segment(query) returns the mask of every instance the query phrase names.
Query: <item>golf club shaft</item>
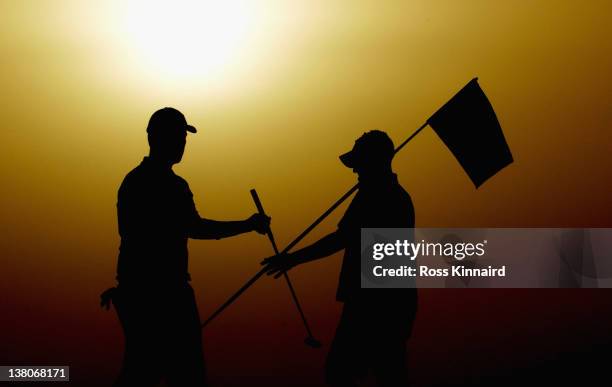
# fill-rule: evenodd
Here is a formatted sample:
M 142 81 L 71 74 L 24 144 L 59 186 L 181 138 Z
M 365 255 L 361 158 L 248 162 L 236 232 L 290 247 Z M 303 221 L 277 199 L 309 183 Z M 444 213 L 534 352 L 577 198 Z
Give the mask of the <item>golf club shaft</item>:
M 258 213 L 265 216 L 266 215 L 261 202 L 255 189 L 251 189 L 250 192 L 251 195 L 258 211 Z M 267 235 L 271 243 L 275 253 L 276 254 L 278 255 L 279 253 L 271 228 L 268 228 L 267 232 L 266 230 L 266 235 Z
M 313 337 L 313 336 L 306 318 L 294 288 L 291 282 L 287 272 L 283 272 L 284 277 L 291 294 L 292 299 L 299 313 L 305 328 L 309 337 Z M 250 192 L 254 202 L 260 214 L 265 215 L 265 212 L 262 204 L 255 189 L 251 189 Z M 276 255 L 279 255 L 279 251 L 274 238 L 271 228 L 269 228 L 267 234 L 272 245 L 274 251 Z

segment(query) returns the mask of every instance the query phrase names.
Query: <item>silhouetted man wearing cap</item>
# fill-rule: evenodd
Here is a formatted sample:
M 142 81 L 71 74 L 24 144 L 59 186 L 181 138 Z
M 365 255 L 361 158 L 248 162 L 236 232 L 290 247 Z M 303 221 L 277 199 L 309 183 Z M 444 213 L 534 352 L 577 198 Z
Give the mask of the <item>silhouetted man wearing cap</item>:
M 187 182 L 172 171 L 172 166 L 180 162 L 185 148 L 187 132 L 196 133 L 196 129 L 187 123 L 182 113 L 172 108 L 162 108 L 151 116 L 147 129 L 150 154 L 126 176 L 119 190 L 117 202 L 119 230 L 121 241 L 117 270 L 118 286 L 104 293 L 102 303 L 107 306 L 111 298 L 125 333 L 125 352 L 123 366 L 115 385 L 135 387 L 157 385 L 162 378 L 171 386 L 205 386 L 206 382 L 202 348 L 200 320 L 188 271 L 188 238 L 201 239 L 218 239 L 252 231 L 263 233 L 268 229 L 270 218 L 256 214 L 244 221 L 218 221 L 201 218 L 197 211 Z
M 326 257 L 341 250 L 345 249 L 337 293 L 337 300 L 344 303 L 342 315 L 326 361 L 326 381 L 334 386 L 353 386 L 371 370 L 380 386 L 406 386 L 406 341 L 410 335 L 417 308 L 417 289 L 361 289 L 361 273 L 360 228 L 413 228 L 415 221 L 414 209 L 410 196 L 400 185 L 391 167 L 395 147 L 385 132 L 375 130 L 366 133 L 356 141 L 352 150 L 340 157 L 342 162 L 359 175 L 359 190 L 338 225 L 337 230 L 309 246 L 290 254 L 271 257 L 262 262 L 268 269 L 268 273 L 276 276 L 300 264 Z

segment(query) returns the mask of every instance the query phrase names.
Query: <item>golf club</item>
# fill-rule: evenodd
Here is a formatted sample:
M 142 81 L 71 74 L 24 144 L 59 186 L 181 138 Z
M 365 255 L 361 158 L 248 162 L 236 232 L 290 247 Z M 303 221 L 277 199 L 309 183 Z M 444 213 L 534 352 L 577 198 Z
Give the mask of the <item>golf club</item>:
M 318 340 L 314 338 L 308 324 L 304 313 L 299 302 L 295 291 L 287 273 L 288 272 L 282 272 L 291 294 L 294 303 L 301 317 L 304 326 L 308 335 L 304 341 L 304 343 L 312 348 L 320 348 L 321 344 Z M 263 215 L 266 215 L 261 202 L 255 189 L 250 190 L 251 195 L 259 213 Z M 274 251 L 276 255 L 280 254 L 270 227 L 266 233 L 272 245 Z

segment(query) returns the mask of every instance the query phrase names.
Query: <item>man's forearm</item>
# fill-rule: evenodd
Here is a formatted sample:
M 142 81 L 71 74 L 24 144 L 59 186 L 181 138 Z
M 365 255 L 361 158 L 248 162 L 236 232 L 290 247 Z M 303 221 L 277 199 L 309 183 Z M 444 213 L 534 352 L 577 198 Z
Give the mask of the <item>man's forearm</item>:
M 193 226 L 190 232 L 190 238 L 199 239 L 220 239 L 252 231 L 254 226 L 247 220 L 235 221 L 221 221 L 206 219 L 203 218 Z
M 327 235 L 311 245 L 297 251 L 291 254 L 291 257 L 294 261 L 296 265 L 312 261 L 326 257 L 335 253 L 341 250 L 345 247 L 343 241 L 338 232 L 334 232 Z

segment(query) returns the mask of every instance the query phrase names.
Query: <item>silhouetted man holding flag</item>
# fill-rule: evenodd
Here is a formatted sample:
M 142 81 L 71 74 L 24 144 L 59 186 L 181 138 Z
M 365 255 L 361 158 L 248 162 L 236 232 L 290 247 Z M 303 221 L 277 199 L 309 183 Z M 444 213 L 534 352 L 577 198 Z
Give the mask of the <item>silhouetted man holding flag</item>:
M 283 254 L 268 258 L 263 263 L 268 269 L 268 274 L 279 275 L 297 265 L 326 257 L 344 249 L 344 255 L 336 297 L 338 301 L 344 303 L 342 315 L 326 361 L 326 381 L 334 386 L 353 386 L 371 370 L 381 386 L 406 386 L 406 342 L 410 335 L 417 308 L 417 289 L 361 289 L 361 255 L 360 228 L 413 228 L 415 223 L 414 209 L 410 196 L 401 186 L 391 168 L 391 164 L 394 154 L 394 144 L 385 132 L 374 130 L 366 133 L 356 141 L 352 150 L 340 157 L 342 162 L 359 175 L 359 190 L 338 225 L 338 229 L 311 245 L 290 254 Z
M 256 214 L 244 221 L 218 221 L 201 218 L 197 211 L 187 182 L 172 171 L 172 166 L 180 162 L 185 148 L 187 132 L 196 133 L 196 129 L 187 123 L 182 113 L 172 108 L 162 108 L 151 116 L 147 129 L 150 154 L 126 176 L 119 190 L 117 203 L 119 230 L 121 241 L 117 270 L 118 287 L 107 290 L 102 296 L 102 304 L 108 307 L 111 298 L 119 317 L 125 336 L 125 352 L 123 366 L 115 386 L 151 386 L 163 379 L 171 386 L 206 386 L 201 336 L 200 320 L 188 271 L 188 238 L 201 239 L 219 239 L 251 231 L 266 233 L 271 219 L 264 215 Z

